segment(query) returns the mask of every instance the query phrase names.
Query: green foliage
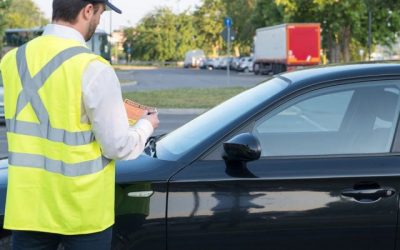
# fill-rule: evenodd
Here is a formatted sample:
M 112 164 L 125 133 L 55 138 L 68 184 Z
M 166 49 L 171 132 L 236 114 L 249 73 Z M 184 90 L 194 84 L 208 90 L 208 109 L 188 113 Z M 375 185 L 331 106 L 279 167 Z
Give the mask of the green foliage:
M 233 44 L 241 48 L 241 54 L 249 54 L 251 50 L 253 42 L 253 38 L 255 33 L 255 27 L 250 17 L 256 9 L 256 0 L 238 0 L 234 1 L 228 0 L 223 0 L 226 7 L 227 16 L 231 17 L 233 21 L 233 28 L 236 34 L 236 38 Z
M 11 1 L 12 0 L 0 0 L 0 50 L 1 52 L 2 47 L 2 43 L 3 39 L 4 31 L 6 29 L 7 25 L 6 18 L 6 14 L 9 8 Z M 0 52 L 0 57 L 1 57 L 1 53 Z
M 254 25 L 255 29 L 268 26 L 276 25 L 285 22 L 285 12 L 284 8 L 280 5 L 277 5 L 274 0 L 267 1 L 269 0 L 257 0 L 255 9 L 253 13 L 250 17 L 251 21 Z
M 190 15 L 190 14 L 186 12 L 177 16 L 177 22 L 176 29 L 177 27 L 176 44 L 176 55 L 175 60 L 179 60 L 184 57 L 185 53 L 190 50 L 197 48 L 197 44 L 196 37 L 197 34 L 195 26 L 195 21 L 194 16 Z
M 397 39 L 400 28 L 400 12 L 396 11 L 400 8 L 400 1 L 395 0 L 260 0 L 202 0 L 200 6 L 195 9 L 193 13 L 187 11 L 181 14 L 176 14 L 167 8 L 158 9 L 146 16 L 135 28 L 127 28 L 124 32 L 126 36 L 125 53 L 136 59 L 142 60 L 171 61 L 182 60 L 186 51 L 194 49 L 202 49 L 210 56 L 217 56 L 225 53 L 226 44 L 221 37 L 221 33 L 224 29 L 223 20 L 227 15 L 233 19 L 233 29 L 236 34 L 236 39 L 233 44 L 243 54 L 248 54 L 252 48 L 255 29 L 278 24 L 294 22 L 303 23 L 307 22 L 320 23 L 322 34 L 322 47 L 331 62 L 358 60 L 363 60 L 359 54 L 360 48 L 367 52 L 368 40 L 368 11 L 372 12 L 372 48 L 378 44 L 391 45 Z M 19 2 L 26 0 L 13 0 Z M 131 49 L 127 49 L 130 43 Z
M 256 9 L 259 9 L 253 17 L 253 23 L 256 25 L 264 22 L 266 24 L 284 22 L 317 22 L 321 24 L 323 41 L 322 46 L 327 52 L 330 58 L 331 62 L 359 60 L 358 51 L 366 48 L 368 39 L 368 11 L 371 10 L 373 15 L 372 30 L 372 46 L 378 44 L 384 44 L 389 45 L 393 43 L 400 28 L 400 16 L 398 12 L 392 11 L 400 8 L 400 2 L 396 0 L 383 1 L 377 0 L 313 0 L 258 0 Z
M 226 16 L 226 12 L 224 3 L 220 0 L 202 0 L 202 5 L 194 12 L 195 22 L 195 26 L 198 34 L 197 34 L 196 38 L 198 46 L 204 50 L 208 54 L 216 57 L 219 53 L 219 51 L 223 49 L 223 39 L 221 33 L 224 27 L 223 21 Z
M 40 10 L 35 3 L 31 0 L 11 0 L 11 4 L 8 10 L 5 14 L 5 18 L 7 22 L 7 28 L 29 28 L 47 25 L 48 21 Z
M 177 15 L 167 8 L 160 8 L 143 18 L 138 26 L 134 28 L 128 28 L 124 30 L 126 41 L 124 45 L 125 52 L 128 53 L 129 44 L 133 45 L 131 52 L 132 57 L 136 59 L 149 61 L 153 60 L 162 61 L 172 61 L 181 60 L 187 50 L 196 48 L 196 44 L 194 38 L 196 34 L 193 23 L 193 17 L 185 13 Z

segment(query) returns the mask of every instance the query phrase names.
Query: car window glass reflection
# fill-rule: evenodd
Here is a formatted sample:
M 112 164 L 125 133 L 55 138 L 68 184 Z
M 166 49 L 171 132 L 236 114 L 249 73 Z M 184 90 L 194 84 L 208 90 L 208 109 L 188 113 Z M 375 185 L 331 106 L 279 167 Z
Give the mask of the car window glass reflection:
M 161 139 L 157 144 L 157 157 L 164 160 L 176 160 L 186 152 L 203 142 L 208 143 L 206 139 L 209 138 L 216 133 L 238 118 L 248 113 L 262 102 L 267 100 L 289 86 L 289 83 L 278 78 L 274 78 L 268 81 L 268 84 L 261 84 L 238 95 L 213 108 L 207 112 L 199 116 Z
M 343 92 L 328 94 L 308 99 L 295 104 L 277 114 L 261 124 L 256 128 L 258 133 L 269 132 L 303 132 L 334 131 L 338 131 L 354 91 L 343 91 Z
M 399 84 L 395 81 L 387 81 L 384 82 L 355 84 L 336 86 L 310 92 L 290 101 L 256 122 L 253 132 L 259 139 L 262 147 L 262 156 L 287 156 L 341 154 L 384 153 L 390 151 L 399 113 Z

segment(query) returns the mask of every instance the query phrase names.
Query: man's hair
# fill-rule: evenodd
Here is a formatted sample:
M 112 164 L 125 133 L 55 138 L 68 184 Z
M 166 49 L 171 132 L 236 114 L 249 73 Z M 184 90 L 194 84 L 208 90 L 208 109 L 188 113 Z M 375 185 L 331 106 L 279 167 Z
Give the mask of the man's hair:
M 79 12 L 89 4 L 93 4 L 95 13 L 98 11 L 101 4 L 99 3 L 93 3 L 89 0 L 53 0 L 53 9 L 52 20 L 55 21 L 61 20 L 64 21 L 71 23 L 75 23 Z

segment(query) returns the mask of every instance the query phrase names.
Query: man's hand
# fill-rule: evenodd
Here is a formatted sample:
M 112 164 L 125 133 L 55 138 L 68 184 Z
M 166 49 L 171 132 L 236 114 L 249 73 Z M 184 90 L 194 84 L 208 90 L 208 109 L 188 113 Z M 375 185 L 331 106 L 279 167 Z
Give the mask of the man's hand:
M 155 130 L 159 125 L 158 113 L 156 112 L 153 113 L 151 113 L 147 115 L 145 115 L 141 118 L 146 119 L 152 124 L 152 125 Z

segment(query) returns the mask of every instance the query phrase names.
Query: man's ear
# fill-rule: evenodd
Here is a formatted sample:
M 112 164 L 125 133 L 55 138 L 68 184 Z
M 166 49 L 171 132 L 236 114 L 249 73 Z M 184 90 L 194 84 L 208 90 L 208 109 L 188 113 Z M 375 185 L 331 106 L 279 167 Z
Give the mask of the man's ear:
M 90 20 L 94 14 L 94 8 L 93 4 L 89 4 L 85 6 L 82 10 L 82 16 L 84 19 L 85 20 Z

